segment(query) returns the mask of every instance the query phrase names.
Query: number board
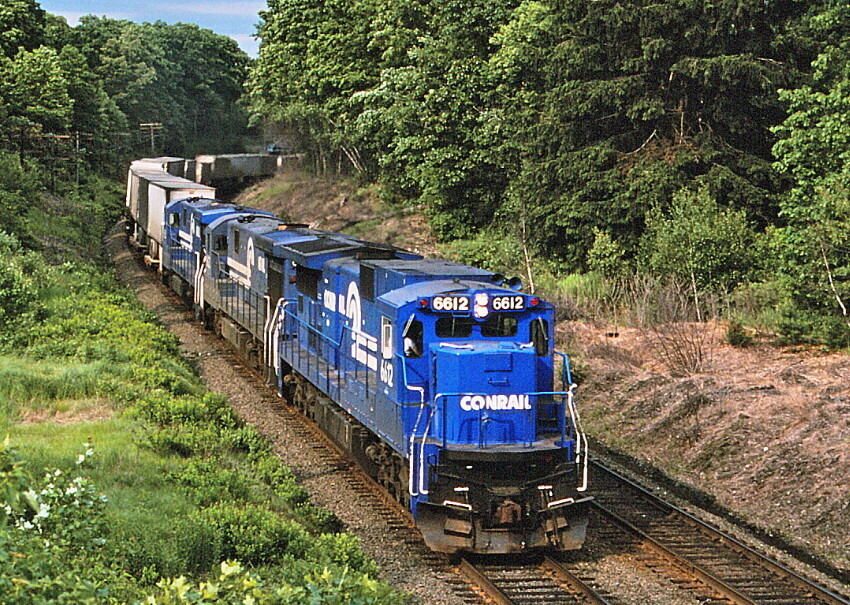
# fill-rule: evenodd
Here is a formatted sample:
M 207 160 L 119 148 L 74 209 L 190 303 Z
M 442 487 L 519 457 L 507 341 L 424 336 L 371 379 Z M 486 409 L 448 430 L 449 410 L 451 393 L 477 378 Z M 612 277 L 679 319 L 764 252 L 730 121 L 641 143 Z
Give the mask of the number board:
M 506 295 L 504 296 L 496 296 L 491 299 L 490 306 L 493 311 L 520 311 L 525 309 L 525 297 L 521 295 Z
M 465 296 L 436 296 L 432 298 L 431 307 L 434 311 L 453 312 L 469 312 L 471 308 L 470 298 Z
M 471 298 L 467 296 L 434 296 L 431 302 L 431 309 L 440 312 L 470 312 L 472 303 Z M 490 298 L 488 305 L 491 310 L 495 312 L 516 311 L 523 311 L 526 307 L 526 301 L 524 295 L 504 295 Z

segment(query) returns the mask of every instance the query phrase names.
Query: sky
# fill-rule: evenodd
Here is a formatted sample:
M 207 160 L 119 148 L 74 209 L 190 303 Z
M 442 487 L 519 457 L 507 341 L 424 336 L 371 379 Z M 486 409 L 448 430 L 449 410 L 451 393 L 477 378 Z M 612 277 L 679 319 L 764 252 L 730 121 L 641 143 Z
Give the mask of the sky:
M 71 26 L 76 26 L 81 16 L 88 15 L 133 21 L 138 23 L 160 21 L 172 24 L 179 22 L 196 24 L 201 27 L 235 39 L 241 48 L 250 56 L 256 58 L 258 50 L 258 41 L 253 38 L 259 19 L 258 12 L 267 8 L 265 0 L 175 0 L 170 2 L 159 0 L 38 0 L 39 5 L 49 13 L 65 17 Z

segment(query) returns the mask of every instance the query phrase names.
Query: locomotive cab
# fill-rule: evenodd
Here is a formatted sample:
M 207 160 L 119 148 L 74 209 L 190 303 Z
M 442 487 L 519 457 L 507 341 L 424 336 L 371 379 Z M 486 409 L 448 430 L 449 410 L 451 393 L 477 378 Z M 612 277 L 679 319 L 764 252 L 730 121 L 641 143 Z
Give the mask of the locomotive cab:
M 580 548 L 585 538 L 588 498 L 582 496 L 586 480 L 581 465 L 585 455 L 571 388 L 566 356 L 563 367 L 564 390 L 554 390 L 553 308 L 536 297 L 500 289 L 484 289 L 481 284 L 468 284 L 470 288 L 419 300 L 416 318 L 407 322 L 405 352 L 411 365 L 429 373 L 430 413 L 428 426 L 410 452 L 419 481 L 415 509 L 418 524 L 430 548 L 445 552 L 466 551 L 488 553 L 509 553 L 544 547 L 565 550 Z M 418 359 L 419 339 L 427 353 Z

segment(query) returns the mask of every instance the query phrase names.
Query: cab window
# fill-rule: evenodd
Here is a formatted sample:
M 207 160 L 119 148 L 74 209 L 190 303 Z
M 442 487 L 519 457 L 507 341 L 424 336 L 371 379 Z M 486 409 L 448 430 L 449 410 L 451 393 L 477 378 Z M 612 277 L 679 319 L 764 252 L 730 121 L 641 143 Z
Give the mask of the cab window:
M 451 315 L 445 315 L 437 319 L 435 329 L 437 338 L 465 338 L 471 336 L 474 321 L 471 317 L 465 316 L 456 317 Z
M 516 336 L 518 331 L 518 321 L 515 316 L 503 314 L 493 314 L 481 325 L 482 336 L 487 337 L 507 338 Z
M 227 248 L 227 240 L 226 236 L 222 235 L 215 235 L 213 239 L 213 252 L 225 252 Z
M 404 355 L 408 358 L 418 358 L 422 356 L 423 350 L 423 338 L 424 332 L 422 322 L 411 317 L 406 323 L 402 334 L 403 340 Z
M 531 341 L 535 349 L 536 354 L 540 356 L 548 355 L 549 351 L 548 322 L 541 318 L 536 318 L 531 323 Z

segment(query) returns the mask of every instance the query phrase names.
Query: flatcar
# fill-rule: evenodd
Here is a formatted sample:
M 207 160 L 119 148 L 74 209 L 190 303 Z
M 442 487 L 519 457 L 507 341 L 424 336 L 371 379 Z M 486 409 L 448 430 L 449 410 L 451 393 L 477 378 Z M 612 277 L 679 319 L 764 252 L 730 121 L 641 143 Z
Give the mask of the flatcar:
M 570 550 L 583 546 L 588 516 L 587 446 L 575 404 L 568 357 L 554 349 L 554 307 L 539 297 L 521 292 L 520 283 L 495 273 L 284 221 L 266 212 L 209 199 L 189 198 L 168 203 L 163 210 L 164 246 L 161 269 L 171 285 L 189 299 L 200 316 L 238 349 L 248 364 L 265 372 L 278 391 L 318 424 L 414 516 L 428 546 L 439 552 L 512 553 L 541 549 Z

